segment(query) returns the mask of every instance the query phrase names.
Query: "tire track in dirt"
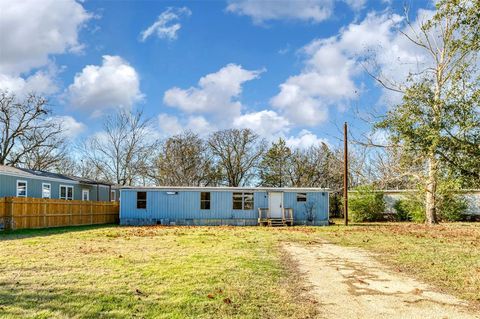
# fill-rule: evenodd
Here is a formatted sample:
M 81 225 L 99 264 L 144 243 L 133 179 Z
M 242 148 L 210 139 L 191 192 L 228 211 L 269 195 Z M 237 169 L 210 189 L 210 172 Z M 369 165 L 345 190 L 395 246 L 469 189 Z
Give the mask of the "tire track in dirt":
M 479 319 L 480 315 L 470 309 L 467 303 L 453 296 L 438 292 L 428 285 L 405 275 L 393 272 L 387 267 L 376 260 L 367 252 L 357 248 L 343 247 L 327 243 L 323 243 L 306 246 L 294 243 L 286 243 L 283 247 L 298 264 L 300 269 L 312 286 L 312 291 L 319 303 L 320 312 L 323 318 L 381 318 L 398 319 L 409 318 L 434 319 L 452 318 Z

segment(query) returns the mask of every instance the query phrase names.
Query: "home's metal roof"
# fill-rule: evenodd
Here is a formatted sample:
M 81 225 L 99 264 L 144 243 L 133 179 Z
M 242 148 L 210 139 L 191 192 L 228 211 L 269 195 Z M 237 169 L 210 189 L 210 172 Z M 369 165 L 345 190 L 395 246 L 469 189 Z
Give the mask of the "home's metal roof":
M 126 186 L 119 188 L 122 190 L 139 190 L 162 191 L 263 191 L 272 192 L 276 191 L 297 192 L 330 192 L 330 188 L 298 187 L 300 188 L 292 187 L 231 187 L 221 186 L 215 187 L 207 186 L 203 187 L 181 186 L 138 186 L 140 187 L 132 186 Z
M 27 178 L 34 178 L 39 179 L 37 178 L 43 179 L 41 178 L 50 179 L 56 179 L 79 183 L 84 184 L 93 184 L 108 185 L 106 186 L 112 185 L 111 183 L 103 182 L 85 178 L 55 173 L 39 170 L 35 170 L 24 168 L 13 167 L 13 166 L 0 165 L 0 174 L 4 173 L 8 175 L 21 176 Z

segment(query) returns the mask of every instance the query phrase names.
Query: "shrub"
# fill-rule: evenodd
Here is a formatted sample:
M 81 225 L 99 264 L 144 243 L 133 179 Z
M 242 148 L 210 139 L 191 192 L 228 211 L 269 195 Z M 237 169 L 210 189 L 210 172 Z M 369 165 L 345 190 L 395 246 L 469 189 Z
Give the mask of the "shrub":
M 394 218 L 398 221 L 409 221 L 411 220 L 411 216 L 409 212 L 408 203 L 408 201 L 404 200 L 398 200 L 394 203 L 393 208 L 394 208 L 396 213 Z
M 385 209 L 385 205 L 384 196 L 382 192 L 375 192 L 374 188 L 370 186 L 364 186 L 356 188 L 356 193 L 352 194 L 351 198 L 349 202 L 349 208 L 351 212 L 352 221 L 356 222 L 373 221 L 378 221 L 383 220 L 383 214 Z
M 412 201 L 410 204 L 410 213 L 411 219 L 413 222 L 420 223 L 424 223 L 426 220 L 426 215 L 425 206 L 423 202 L 424 201 Z
M 343 196 L 341 196 L 337 194 L 333 194 L 330 198 L 329 201 L 329 205 L 330 217 L 334 218 L 338 218 L 343 217 Z
M 419 196 L 411 195 L 406 198 L 396 201 L 393 207 L 396 210 L 397 220 L 402 221 L 412 221 L 416 222 L 421 223 L 425 221 L 425 211 L 424 206 L 422 201 L 417 198 Z
M 440 181 L 437 196 L 437 216 L 440 221 L 461 221 L 466 219 L 466 215 L 465 212 L 468 207 L 467 199 L 454 191 L 458 188 L 454 181 Z M 425 222 L 425 192 L 421 191 L 413 193 L 409 193 L 404 199 L 397 201 L 394 205 L 397 215 L 398 220 L 411 220 L 420 223 Z
M 448 221 L 453 222 L 458 221 L 462 221 L 466 219 L 466 215 L 465 212 L 468 207 L 467 201 L 465 197 L 461 195 L 449 192 L 451 193 L 445 193 L 441 195 L 438 207 L 438 216 L 441 221 Z
M 438 201 L 438 207 L 437 211 L 438 217 L 440 221 L 461 221 L 466 219 L 466 215 L 465 212 L 468 207 L 467 200 L 463 195 L 456 193 L 457 190 L 461 189 L 461 186 L 458 180 L 454 179 L 444 180 L 439 183 L 438 194 L 439 192 Z

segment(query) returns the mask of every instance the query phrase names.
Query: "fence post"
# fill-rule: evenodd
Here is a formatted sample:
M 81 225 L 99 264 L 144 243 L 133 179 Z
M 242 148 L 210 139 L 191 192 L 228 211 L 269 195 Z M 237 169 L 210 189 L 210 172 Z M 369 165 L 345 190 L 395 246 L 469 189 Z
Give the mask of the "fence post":
M 43 227 L 48 227 L 47 224 L 47 211 L 46 206 L 47 208 L 47 203 L 45 199 L 43 199 L 42 204 L 43 220 Z
M 79 204 L 79 209 L 77 213 L 77 225 L 83 225 L 83 212 L 85 203 L 86 202 L 82 200 L 80 206 Z
M 72 221 L 73 209 L 72 201 L 71 201 L 68 206 L 69 206 L 69 225 L 72 225 Z
M 13 199 L 12 197 L 8 197 L 6 198 L 5 199 L 5 205 L 6 203 L 5 212 L 6 212 L 5 217 L 5 230 L 12 230 L 14 229 L 13 214 Z

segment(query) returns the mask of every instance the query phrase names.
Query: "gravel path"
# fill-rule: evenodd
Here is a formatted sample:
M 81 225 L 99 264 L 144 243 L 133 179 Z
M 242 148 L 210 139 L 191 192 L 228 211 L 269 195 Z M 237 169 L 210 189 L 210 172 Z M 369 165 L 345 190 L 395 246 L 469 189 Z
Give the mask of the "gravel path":
M 438 319 L 447 318 L 480 318 L 479 314 L 474 313 L 474 309 L 469 309 L 468 304 L 452 296 L 434 291 L 431 287 L 412 278 L 391 270 L 377 261 L 367 252 L 357 248 L 343 247 L 327 243 L 306 246 L 298 244 L 289 243 L 284 245 L 284 249 L 288 252 L 299 265 L 300 270 L 306 277 L 313 287 L 313 294 L 318 300 L 322 318 L 387 318 L 391 319 L 398 318 L 419 318 L 423 319 L 432 318 Z

